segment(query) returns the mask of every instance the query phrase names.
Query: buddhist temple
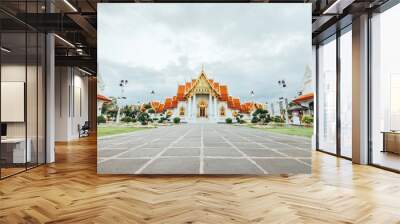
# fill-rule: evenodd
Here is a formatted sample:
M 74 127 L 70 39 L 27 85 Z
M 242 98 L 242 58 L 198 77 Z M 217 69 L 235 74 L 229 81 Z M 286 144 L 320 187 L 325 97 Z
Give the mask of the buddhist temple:
M 156 101 L 152 101 L 150 104 L 156 113 L 165 112 L 173 117 L 180 117 L 183 122 L 193 123 L 198 122 L 222 122 L 229 117 L 233 119 L 239 112 L 245 115 L 249 116 L 253 110 L 262 106 L 263 105 L 247 102 L 242 104 L 238 97 L 229 96 L 228 86 L 217 82 L 212 79 L 209 79 L 203 68 L 197 78 L 178 86 L 176 96 L 171 97 L 167 97 L 163 103 Z

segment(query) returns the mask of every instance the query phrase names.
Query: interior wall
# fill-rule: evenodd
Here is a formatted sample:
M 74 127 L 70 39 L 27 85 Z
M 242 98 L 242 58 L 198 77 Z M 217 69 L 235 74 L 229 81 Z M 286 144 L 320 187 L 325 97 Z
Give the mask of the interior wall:
M 26 83 L 25 80 L 26 69 L 25 64 L 23 65 L 13 64 L 15 65 L 9 65 L 5 64 L 1 66 L 1 81 L 4 82 L 22 82 Z M 25 122 L 7 122 L 7 137 L 10 137 L 15 138 L 13 137 L 24 138 L 25 136 Z M 32 97 L 33 92 L 32 92 L 30 88 L 26 89 L 28 90 L 27 97 Z M 33 67 L 27 67 L 28 71 L 32 71 Z M 31 115 L 28 115 L 28 119 L 31 118 Z M 2 110 L 4 109 L 5 110 L 7 108 L 2 108 Z M 35 91 L 35 95 L 36 97 L 36 93 Z
M 55 87 L 55 124 L 56 126 L 55 141 L 68 141 L 79 138 L 79 131 L 78 126 L 82 126 L 89 118 L 89 102 L 88 97 L 89 93 L 88 86 L 88 77 L 77 69 L 72 67 L 56 67 Z

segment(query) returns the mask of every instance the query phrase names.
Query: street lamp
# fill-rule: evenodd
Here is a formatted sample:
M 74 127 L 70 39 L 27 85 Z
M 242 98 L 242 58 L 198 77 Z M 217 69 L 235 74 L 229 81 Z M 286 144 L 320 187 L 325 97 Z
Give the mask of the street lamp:
M 252 98 L 252 105 L 251 109 L 252 111 L 255 106 L 255 102 L 254 98 L 255 94 L 254 90 L 252 90 L 251 89 L 250 94 Z
M 288 101 L 287 97 L 284 97 L 285 105 L 285 122 L 287 126 L 289 124 L 288 113 Z M 286 81 L 284 80 L 279 80 L 278 83 L 279 86 L 284 89 L 287 87 Z M 282 98 L 283 100 L 283 97 Z
M 278 85 L 282 86 L 284 89 L 286 87 L 286 83 L 285 80 L 279 80 L 278 83 Z
M 119 86 L 121 89 L 121 93 L 120 97 L 117 98 L 117 106 L 119 103 L 118 109 L 116 122 L 119 123 L 120 121 L 120 110 L 122 106 L 121 101 L 127 98 L 124 95 L 124 88 L 127 87 L 128 84 L 128 80 L 120 80 Z

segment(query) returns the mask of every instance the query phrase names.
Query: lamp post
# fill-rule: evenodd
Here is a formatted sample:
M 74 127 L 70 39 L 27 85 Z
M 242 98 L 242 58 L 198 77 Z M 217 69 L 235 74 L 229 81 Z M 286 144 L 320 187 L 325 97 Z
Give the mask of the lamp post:
M 284 98 L 285 106 L 285 122 L 287 126 L 289 124 L 288 111 L 288 100 L 286 96 L 284 97 L 282 98 Z M 278 83 L 279 86 L 284 89 L 288 86 L 287 85 L 285 81 L 286 80 L 279 80 Z
M 151 95 L 151 101 L 154 100 L 154 96 L 155 92 L 153 89 L 150 93 Z
M 254 98 L 255 94 L 254 90 L 252 90 L 251 89 L 250 94 L 252 98 L 252 105 L 251 109 L 252 111 L 255 105 L 255 101 Z M 251 111 L 250 112 L 251 114 Z
M 124 95 L 124 88 L 127 87 L 128 83 L 128 80 L 120 80 L 119 86 L 121 89 L 121 93 L 120 97 L 117 98 L 118 111 L 117 114 L 116 122 L 119 123 L 120 121 L 120 112 L 122 105 L 121 101 L 127 98 Z

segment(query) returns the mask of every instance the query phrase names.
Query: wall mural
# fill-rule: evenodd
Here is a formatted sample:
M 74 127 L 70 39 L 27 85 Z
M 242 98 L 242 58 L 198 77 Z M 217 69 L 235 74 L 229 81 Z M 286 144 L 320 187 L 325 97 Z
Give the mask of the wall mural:
M 115 4 L 99 3 L 98 11 L 98 173 L 103 174 L 253 174 L 257 175 L 311 173 L 311 139 L 313 132 L 313 72 L 311 60 L 311 4 Z

